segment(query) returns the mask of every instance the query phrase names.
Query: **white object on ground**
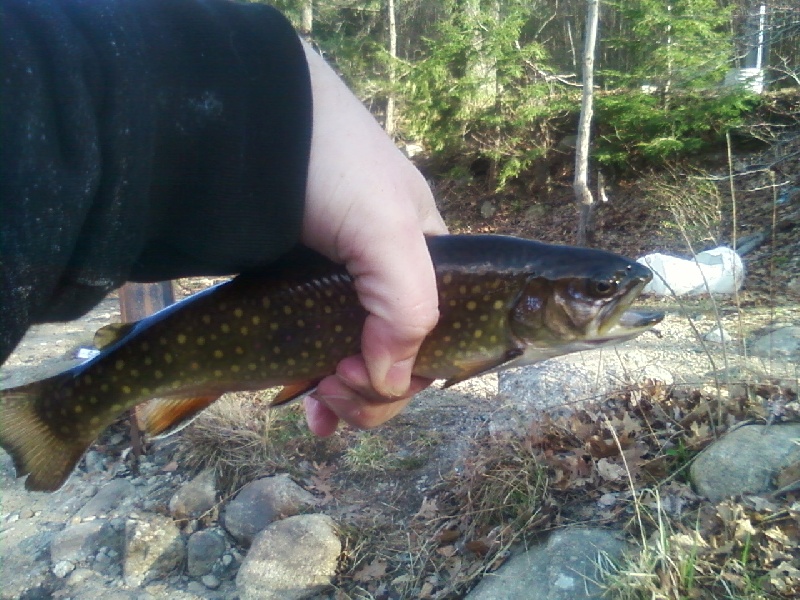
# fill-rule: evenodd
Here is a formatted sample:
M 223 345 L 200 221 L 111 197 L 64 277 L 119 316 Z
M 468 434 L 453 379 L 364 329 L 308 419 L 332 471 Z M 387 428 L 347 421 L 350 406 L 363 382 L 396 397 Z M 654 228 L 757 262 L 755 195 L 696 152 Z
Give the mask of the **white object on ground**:
M 706 293 L 719 294 L 730 294 L 742 287 L 745 273 L 743 262 L 735 251 L 726 247 L 719 247 L 699 253 L 694 259 L 684 259 L 660 253 L 650 254 L 636 260 L 649 268 L 654 272 L 653 280 L 645 287 L 644 292 L 662 296 L 679 295 L 697 295 Z

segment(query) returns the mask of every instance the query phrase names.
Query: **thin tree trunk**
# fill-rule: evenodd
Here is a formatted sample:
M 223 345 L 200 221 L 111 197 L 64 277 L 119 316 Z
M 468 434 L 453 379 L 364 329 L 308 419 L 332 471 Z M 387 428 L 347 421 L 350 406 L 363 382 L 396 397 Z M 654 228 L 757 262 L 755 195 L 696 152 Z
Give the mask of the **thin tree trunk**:
M 310 36 L 313 32 L 313 0 L 304 0 L 302 6 L 301 33 L 306 36 Z
M 576 153 L 575 176 L 573 186 L 579 211 L 577 238 L 577 244 L 583 246 L 587 244 L 587 236 L 594 204 L 594 199 L 588 184 L 588 161 L 593 110 L 593 86 L 594 62 L 599 13 L 598 0 L 588 0 L 588 6 L 585 44 L 583 58 L 583 81 L 582 102 L 578 132 Z
M 385 118 L 385 130 L 391 137 L 394 133 L 395 127 L 395 96 L 396 74 L 396 67 L 395 63 L 397 56 L 397 36 L 395 6 L 395 0 L 387 0 L 388 8 L 389 50 L 390 59 L 388 75 L 389 83 L 389 90 L 387 100 Z

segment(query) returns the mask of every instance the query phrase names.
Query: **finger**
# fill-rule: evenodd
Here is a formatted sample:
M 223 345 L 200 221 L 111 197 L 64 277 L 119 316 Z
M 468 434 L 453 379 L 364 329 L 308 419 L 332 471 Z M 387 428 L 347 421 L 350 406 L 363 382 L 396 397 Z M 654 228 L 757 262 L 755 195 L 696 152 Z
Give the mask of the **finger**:
M 324 404 L 310 396 L 306 396 L 303 401 L 306 414 L 306 419 L 310 430 L 316 435 L 320 437 L 328 437 L 334 433 L 338 427 L 339 419 L 337 415 Z

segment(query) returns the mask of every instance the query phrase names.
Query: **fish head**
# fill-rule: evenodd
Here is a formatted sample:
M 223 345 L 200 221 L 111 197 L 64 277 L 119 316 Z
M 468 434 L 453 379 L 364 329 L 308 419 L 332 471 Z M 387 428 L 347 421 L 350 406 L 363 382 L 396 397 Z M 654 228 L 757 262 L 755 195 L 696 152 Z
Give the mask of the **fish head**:
M 512 333 L 525 349 L 526 355 L 519 363 L 525 363 L 580 350 L 589 349 L 630 339 L 649 329 L 663 319 L 664 313 L 630 309 L 631 305 L 652 277 L 652 272 L 645 266 L 608 252 L 582 248 L 565 248 L 561 255 L 553 258 L 553 263 L 533 272 L 522 288 L 510 312 L 509 325 Z

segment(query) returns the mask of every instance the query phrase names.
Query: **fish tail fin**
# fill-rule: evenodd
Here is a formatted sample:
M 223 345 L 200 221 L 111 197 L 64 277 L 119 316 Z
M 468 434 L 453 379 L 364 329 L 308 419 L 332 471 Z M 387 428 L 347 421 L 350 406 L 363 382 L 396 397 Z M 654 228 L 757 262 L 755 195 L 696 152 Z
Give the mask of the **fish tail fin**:
M 61 487 L 90 444 L 79 439 L 69 439 L 59 435 L 47 421 L 43 420 L 37 405 L 40 399 L 51 393 L 55 380 L 61 378 L 57 376 L 18 387 L 0 391 L 0 446 L 8 452 L 12 459 L 18 476 L 29 475 L 24 486 L 29 490 L 38 491 L 53 491 Z

